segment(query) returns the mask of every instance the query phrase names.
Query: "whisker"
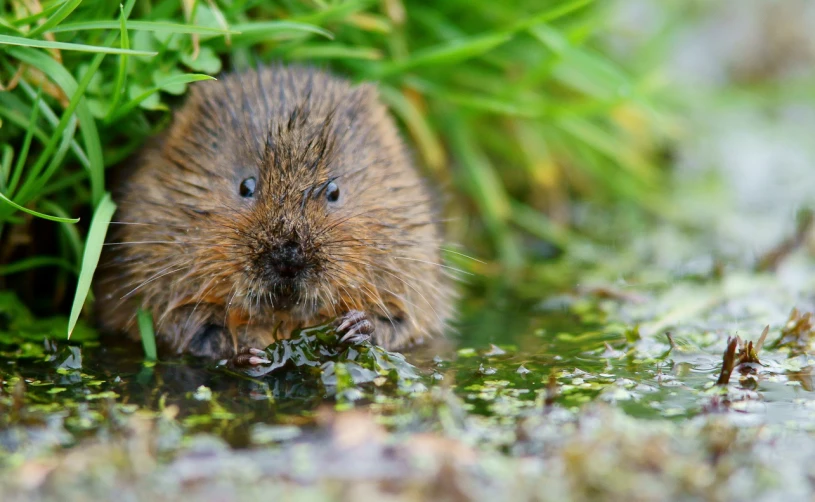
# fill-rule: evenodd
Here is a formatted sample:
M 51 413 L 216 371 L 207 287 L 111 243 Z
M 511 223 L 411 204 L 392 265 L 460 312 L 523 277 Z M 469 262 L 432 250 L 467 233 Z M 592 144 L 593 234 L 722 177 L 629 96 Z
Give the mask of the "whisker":
M 134 288 L 129 292 L 121 297 L 120 296 L 120 300 L 123 300 L 131 296 L 138 290 L 144 286 L 158 279 L 179 271 L 184 270 L 187 266 L 182 266 L 178 268 L 164 273 L 160 273 L 170 268 L 174 265 L 170 265 L 161 271 L 157 272 L 154 276 L 143 282 Z

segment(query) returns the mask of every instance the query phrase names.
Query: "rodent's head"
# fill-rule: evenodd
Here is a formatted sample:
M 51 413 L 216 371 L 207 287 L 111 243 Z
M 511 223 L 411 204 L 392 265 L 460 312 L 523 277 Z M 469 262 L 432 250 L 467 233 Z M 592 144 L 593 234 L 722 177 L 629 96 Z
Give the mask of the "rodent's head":
M 341 187 L 346 169 L 338 169 L 335 156 L 337 140 L 332 109 L 316 123 L 308 123 L 312 112 L 307 101 L 294 106 L 286 119 L 272 122 L 265 138 L 262 154 L 259 150 L 257 158 L 241 162 L 232 178 L 234 213 L 235 260 L 243 264 L 243 278 L 250 296 L 266 297 L 271 305 L 303 300 L 304 293 L 314 290 L 323 277 L 331 274 L 331 256 L 327 254 L 334 242 L 351 241 L 359 229 L 342 220 L 351 206 Z
M 141 202 L 165 226 L 185 229 L 175 240 L 184 245 L 184 263 L 190 263 L 184 279 L 193 290 L 190 300 L 222 303 L 252 313 L 267 307 L 312 310 L 327 307 L 339 310 L 382 301 L 373 276 L 393 273 L 384 260 L 390 254 L 414 246 L 435 231 L 425 190 L 409 162 L 395 128 L 371 86 L 351 87 L 347 82 L 313 70 L 278 68 L 227 76 L 219 82 L 199 83 L 157 150 L 161 165 L 141 170 L 144 198 Z

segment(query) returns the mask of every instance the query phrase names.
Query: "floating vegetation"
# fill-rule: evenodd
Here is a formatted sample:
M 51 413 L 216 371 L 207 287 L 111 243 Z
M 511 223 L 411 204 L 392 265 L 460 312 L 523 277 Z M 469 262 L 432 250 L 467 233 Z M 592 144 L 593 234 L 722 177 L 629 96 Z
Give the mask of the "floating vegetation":
M 387 384 L 391 384 L 402 390 L 417 390 L 416 383 L 420 376 L 416 367 L 407 362 L 402 354 L 388 351 L 367 341 L 356 344 L 341 343 L 332 323 L 328 323 L 319 326 L 311 327 L 294 332 L 291 338 L 273 343 L 264 350 L 268 362 L 246 369 L 245 373 L 250 376 L 257 377 L 286 372 L 297 372 L 305 380 L 321 384 L 325 393 L 353 401 L 365 395 L 360 385 L 373 384 L 380 387 Z
M 717 385 L 727 385 L 734 369 L 741 368 L 746 372 L 754 371 L 753 364 L 762 365 L 758 357 L 758 353 L 763 345 L 769 332 L 769 326 L 766 326 L 755 346 L 752 341 L 745 342 L 739 336 L 735 336 L 728 339 L 727 347 L 724 354 L 721 372 L 717 381 Z
M 781 331 L 780 337 L 771 344 L 769 348 L 776 349 L 784 349 L 788 350 L 791 357 L 808 354 L 813 350 L 812 344 L 815 337 L 815 327 L 813 324 L 813 315 L 811 312 L 803 313 L 793 308 L 787 321 Z

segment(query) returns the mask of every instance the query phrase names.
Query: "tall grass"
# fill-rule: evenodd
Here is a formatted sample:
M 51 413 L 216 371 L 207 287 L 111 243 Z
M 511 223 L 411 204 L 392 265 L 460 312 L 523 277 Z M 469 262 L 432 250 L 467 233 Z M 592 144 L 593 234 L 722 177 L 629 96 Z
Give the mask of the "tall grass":
M 260 1 L 251 0 L 127 0 L 123 5 L 107 0 L 7 1 L 0 4 L 0 120 L 0 276 L 48 266 L 78 277 L 72 323 L 82 308 L 113 206 L 106 193 L 106 169 L 128 157 L 149 137 L 167 125 L 172 110 L 191 82 L 260 61 L 307 61 L 331 67 L 357 80 L 373 80 L 405 129 L 427 174 L 451 190 L 457 219 L 450 225 L 453 236 L 502 269 L 519 269 L 530 257 L 525 244 L 530 238 L 568 247 L 571 200 L 586 197 L 608 203 L 631 203 L 657 209 L 661 172 L 649 161 L 657 115 L 647 79 L 629 74 L 595 49 L 596 34 L 602 30 L 604 10 L 590 0 L 540 1 L 448 0 L 430 3 L 419 0 Z M 49 219 L 57 249 L 25 253 L 26 240 L 37 218 Z M 93 215 L 91 226 L 75 223 L 81 214 Z

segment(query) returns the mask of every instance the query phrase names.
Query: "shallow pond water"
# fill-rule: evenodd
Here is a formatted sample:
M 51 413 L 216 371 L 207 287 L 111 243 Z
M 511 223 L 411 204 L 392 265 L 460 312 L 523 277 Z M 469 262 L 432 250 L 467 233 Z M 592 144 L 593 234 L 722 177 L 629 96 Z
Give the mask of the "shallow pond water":
M 606 280 L 608 266 L 585 268 L 593 252 L 608 252 L 602 247 L 555 262 L 567 278 L 578 268 L 587 285 L 559 290 L 553 284 L 535 299 L 540 284 L 511 289 L 493 283 L 477 285 L 479 293 L 464 301 L 456 334 L 405 353 L 422 378 L 403 382 L 399 378 L 349 386 L 356 392 L 325 386 L 318 373 L 284 369 L 256 378 L 197 360 L 144 361 L 140 343 L 101 337 L 81 326 L 75 343 L 58 339 L 63 320 L 34 320 L 10 295 L 4 299 L 2 337 L 0 459 L 3 475 L 0 494 L 47 499 L 105 497 L 122 490 L 136 497 L 152 494 L 159 481 L 178 496 L 189 493 L 190 476 L 207 491 L 198 495 L 209 500 L 254 493 L 233 476 L 249 476 L 270 493 L 279 488 L 324 494 L 332 482 L 357 487 L 374 482 L 373 494 L 392 489 L 409 500 L 425 498 L 428 479 L 445 495 L 456 488 L 438 480 L 452 477 L 469 486 L 489 485 L 522 497 L 562 483 L 542 500 L 589 499 L 598 494 L 661 500 L 688 493 L 687 482 L 695 469 L 708 474 L 694 492 L 705 499 L 733 493 L 736 483 L 746 495 L 754 490 L 769 497 L 809 492 L 815 442 L 808 431 L 815 430 L 815 400 L 811 370 L 812 326 L 800 326 L 793 344 L 787 308 L 813 309 L 814 260 L 799 251 L 778 274 L 758 274 L 741 268 L 709 277 L 652 269 L 646 262 L 623 259 L 611 265 L 625 281 Z M 757 352 L 760 363 L 739 364 L 727 385 L 717 385 L 728 336 L 757 341 L 765 324 L 771 325 L 765 346 Z M 78 462 L 88 466 L 81 476 L 70 467 Z M 488 499 L 491 491 L 476 492 L 469 498 Z M 405 487 L 387 487 L 397 478 Z M 659 488 L 648 496 L 648 482 Z
M 498 496 L 537 500 L 672 500 L 676 498 L 722 500 L 748 496 L 756 500 L 797 499 L 811 494 L 815 477 L 815 394 L 813 387 L 815 329 L 808 314 L 815 311 L 815 257 L 805 243 L 779 261 L 775 271 L 757 272 L 755 266 L 774 244 L 755 238 L 758 253 L 723 253 L 722 236 L 670 221 L 631 220 L 623 210 L 613 216 L 588 209 L 586 227 L 605 229 L 594 241 L 576 241 L 560 258 L 531 266 L 523 280 L 509 287 L 480 273 L 471 278 L 454 334 L 404 353 L 420 378 L 375 367 L 359 368 L 345 349 L 329 370 L 285 367 L 257 378 L 193 359 L 145 361 L 140 343 L 102 336 L 80 323 L 71 342 L 63 340 L 65 319 L 36 319 L 8 292 L 0 300 L 0 500 L 82 500 L 123 496 L 167 501 L 194 495 L 203 501 L 286 494 L 307 498 L 362 491 L 361 499 L 397 494 L 400 500 L 438 498 L 491 500 Z M 731 336 L 758 343 L 766 325 L 768 335 L 756 352 L 739 351 L 728 383 L 721 380 L 725 350 Z M 737 218 L 743 210 L 710 204 L 706 219 Z M 675 193 L 677 208 L 697 207 L 696 192 L 685 188 Z M 778 213 L 774 220 L 789 235 L 796 225 Z

